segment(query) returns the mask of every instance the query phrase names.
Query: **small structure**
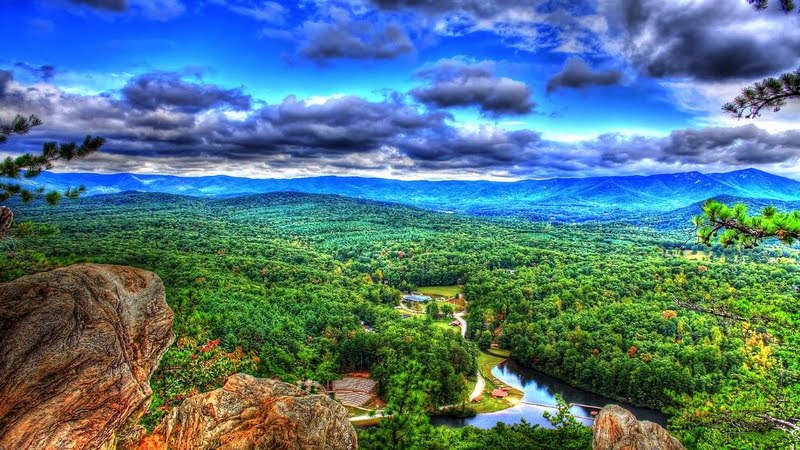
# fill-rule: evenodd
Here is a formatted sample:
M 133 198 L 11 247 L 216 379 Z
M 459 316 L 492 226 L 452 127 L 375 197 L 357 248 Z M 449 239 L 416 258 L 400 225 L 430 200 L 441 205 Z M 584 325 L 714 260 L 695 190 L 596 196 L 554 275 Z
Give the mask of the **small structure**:
M 491 394 L 493 398 L 506 398 L 509 394 L 508 392 L 502 389 L 494 389 Z
M 450 323 L 450 326 L 459 327 L 461 326 L 460 322 L 456 320 L 455 320 Z
M 346 377 L 340 380 L 336 380 L 331 383 L 330 389 L 333 393 L 335 398 L 346 406 L 351 406 L 362 407 L 367 404 L 376 399 L 377 385 L 375 381 L 369 378 L 351 377 Z
M 403 296 L 403 300 L 408 302 L 417 303 L 424 303 L 430 301 L 432 298 L 429 296 L 418 294 L 409 294 Z

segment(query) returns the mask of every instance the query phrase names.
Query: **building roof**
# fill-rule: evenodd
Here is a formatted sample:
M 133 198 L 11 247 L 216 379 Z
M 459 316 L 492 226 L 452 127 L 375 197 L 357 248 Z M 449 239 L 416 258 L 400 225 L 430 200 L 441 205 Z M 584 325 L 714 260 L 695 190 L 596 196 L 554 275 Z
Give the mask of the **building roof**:
M 495 389 L 491 392 L 492 397 L 500 398 L 504 398 L 508 396 L 508 392 L 501 389 Z
M 416 302 L 426 302 L 432 299 L 431 298 L 431 297 L 423 295 L 411 294 L 409 295 L 405 295 L 403 296 L 403 300 L 407 301 Z

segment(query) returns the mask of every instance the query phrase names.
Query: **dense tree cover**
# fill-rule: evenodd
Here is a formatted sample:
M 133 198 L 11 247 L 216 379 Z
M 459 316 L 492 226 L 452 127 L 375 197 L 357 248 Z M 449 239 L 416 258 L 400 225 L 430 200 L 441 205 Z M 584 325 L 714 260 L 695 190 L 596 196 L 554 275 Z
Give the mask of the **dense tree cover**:
M 54 205 L 59 203 L 62 197 L 73 199 L 78 197 L 85 189 L 81 187 L 66 189 L 63 194 L 55 190 L 45 193 L 44 187 L 31 190 L 18 183 L 5 181 L 9 179 L 32 178 L 37 176 L 44 170 L 51 169 L 56 162 L 83 158 L 99 150 L 105 142 L 103 138 L 98 137 L 86 136 L 82 144 L 68 143 L 44 142 L 41 154 L 37 155 L 26 153 L 15 158 L 7 157 L 0 163 L 0 202 L 4 202 L 13 197 L 18 197 L 25 203 L 29 202 L 43 194 L 47 204 Z M 34 128 L 39 126 L 43 123 L 35 114 L 28 117 L 16 115 L 9 123 L 0 122 L 0 144 L 6 143 L 10 136 L 27 134 Z M 7 206 L 0 206 L 0 240 L 10 230 L 13 218 L 13 214 Z
M 800 283 L 796 250 L 763 246 L 744 255 L 718 246 L 707 252 L 682 248 L 693 235 L 672 235 L 626 225 L 553 225 L 504 220 L 480 220 L 331 196 L 277 194 L 214 200 L 151 193 L 82 198 L 56 210 L 30 205 L 19 208 L 22 219 L 57 226 L 57 232 L 19 234 L 12 257 L 0 260 L 0 276 L 7 281 L 27 273 L 81 261 L 127 264 L 155 271 L 166 281 L 168 300 L 176 313 L 175 330 L 181 339 L 167 354 L 153 381 L 157 396 L 150 419 L 183 396 L 219 385 L 228 373 L 241 371 L 293 381 L 309 378 L 324 382 L 347 370 L 371 370 L 387 400 L 410 393 L 403 386 L 414 385 L 412 403 L 392 407 L 411 414 L 411 430 L 386 424 L 402 447 L 402 436 L 417 436 L 429 448 L 568 448 L 572 441 L 587 447 L 583 428 L 561 445 L 543 443 L 555 432 L 528 426 L 505 427 L 501 432 L 431 428 L 413 411 L 460 402 L 465 394 L 465 378 L 475 373 L 475 345 L 423 318 L 403 319 L 395 309 L 401 291 L 418 286 L 464 283 L 468 304 L 468 338 L 485 347 L 496 342 L 509 349 L 520 363 L 555 375 L 577 386 L 643 405 L 665 408 L 674 413 L 673 429 L 694 448 L 760 448 L 758 442 L 785 442 L 788 433 L 776 427 L 776 421 L 791 419 L 799 401 L 793 376 L 800 372 L 798 290 Z M 746 427 L 736 428 L 721 417 L 750 417 Z M 363 442 L 386 442 L 385 427 Z M 766 395 L 760 386 L 773 386 Z
M 468 427 L 461 428 L 431 427 L 418 396 L 424 395 L 425 386 L 419 384 L 421 379 L 409 383 L 408 375 L 404 374 L 404 383 L 397 383 L 396 386 L 407 386 L 416 384 L 416 389 L 404 389 L 399 387 L 391 392 L 389 400 L 392 417 L 383 421 L 379 426 L 359 432 L 360 446 L 363 450 L 381 450 L 385 449 L 400 450 L 484 450 L 488 449 L 507 450 L 584 450 L 592 447 L 592 434 L 590 429 L 579 424 L 569 413 L 569 406 L 558 396 L 557 412 L 553 414 L 544 413 L 554 429 L 547 429 L 524 422 L 509 426 L 501 423 L 492 429 L 484 430 Z M 412 362 L 410 373 L 414 374 Z
M 401 293 L 396 288 L 379 280 L 381 274 L 368 270 L 351 258 L 339 258 L 319 249 L 319 242 L 330 242 L 349 232 L 347 226 L 329 228 L 329 215 L 347 205 L 327 206 L 324 197 L 305 203 L 302 196 L 251 198 L 248 210 L 242 204 L 242 199 L 213 202 L 167 195 L 133 194 L 106 198 L 90 197 L 65 205 L 56 212 L 42 207 L 25 208 L 27 218 L 58 225 L 58 234 L 19 236 L 13 258 L 0 262 L 3 279 L 11 279 L 26 273 L 81 261 L 127 264 L 155 271 L 165 280 L 168 302 L 175 312 L 178 344 L 169 351 L 153 380 L 156 397 L 151 424 L 157 419 L 160 407 L 168 407 L 187 395 L 219 386 L 228 374 L 241 370 L 258 376 L 279 377 L 290 382 L 309 378 L 325 384 L 349 370 L 371 370 L 383 393 L 388 389 L 390 377 L 401 371 L 406 360 L 424 361 L 423 373 L 432 384 L 428 399 L 433 406 L 460 403 L 466 390 L 466 378 L 475 374 L 475 347 L 456 334 L 423 320 L 401 320 L 395 309 Z M 359 216 L 370 219 L 376 206 L 363 204 Z M 413 210 L 400 210 L 397 219 L 412 218 Z M 349 233 L 358 238 L 355 221 Z M 210 342 L 217 342 L 212 349 L 202 349 Z

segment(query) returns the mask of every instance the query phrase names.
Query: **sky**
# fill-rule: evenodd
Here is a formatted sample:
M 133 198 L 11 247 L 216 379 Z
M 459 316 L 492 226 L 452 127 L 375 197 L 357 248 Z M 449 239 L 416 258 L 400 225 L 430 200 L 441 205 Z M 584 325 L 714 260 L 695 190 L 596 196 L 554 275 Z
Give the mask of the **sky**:
M 755 119 L 737 119 L 721 110 L 745 85 L 800 68 L 800 13 L 782 13 L 777 3 L 757 13 L 747 0 L 361 0 L 276 2 L 259 0 L 0 0 L 0 39 L 5 45 L 0 57 L 0 121 L 8 121 L 16 114 L 37 114 L 45 123 L 26 136 L 13 138 L 0 147 L 0 157 L 40 150 L 43 141 L 80 141 L 87 133 L 108 139 L 102 150 L 89 158 L 55 168 L 59 171 L 110 173 L 128 172 L 195 176 L 217 174 L 266 178 L 342 175 L 412 179 L 516 179 L 669 173 L 690 171 L 719 172 L 753 167 L 800 179 L 800 100 Z

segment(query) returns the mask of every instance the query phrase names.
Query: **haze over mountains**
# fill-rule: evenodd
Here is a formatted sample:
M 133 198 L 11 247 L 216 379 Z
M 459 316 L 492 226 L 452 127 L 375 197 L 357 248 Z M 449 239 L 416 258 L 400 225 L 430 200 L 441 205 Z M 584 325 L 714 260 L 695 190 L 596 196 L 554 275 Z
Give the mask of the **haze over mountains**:
M 25 180 L 24 183 L 58 189 L 83 185 L 87 188 L 87 195 L 111 194 L 131 191 L 167 193 L 202 197 L 225 197 L 272 192 L 295 192 L 342 195 L 348 197 L 405 204 L 433 210 L 481 215 L 513 215 L 539 219 L 556 219 L 573 220 L 630 218 L 655 216 L 675 210 L 688 209 L 680 215 L 697 213 L 697 204 L 709 198 L 723 196 L 728 200 L 753 199 L 754 206 L 770 199 L 784 205 L 800 200 L 800 182 L 753 169 L 732 172 L 704 174 L 697 172 L 644 176 L 576 178 L 561 178 L 512 182 L 470 181 L 404 181 L 387 179 L 332 176 L 289 179 L 253 179 L 224 176 L 194 177 L 124 174 L 45 173 L 34 180 Z

